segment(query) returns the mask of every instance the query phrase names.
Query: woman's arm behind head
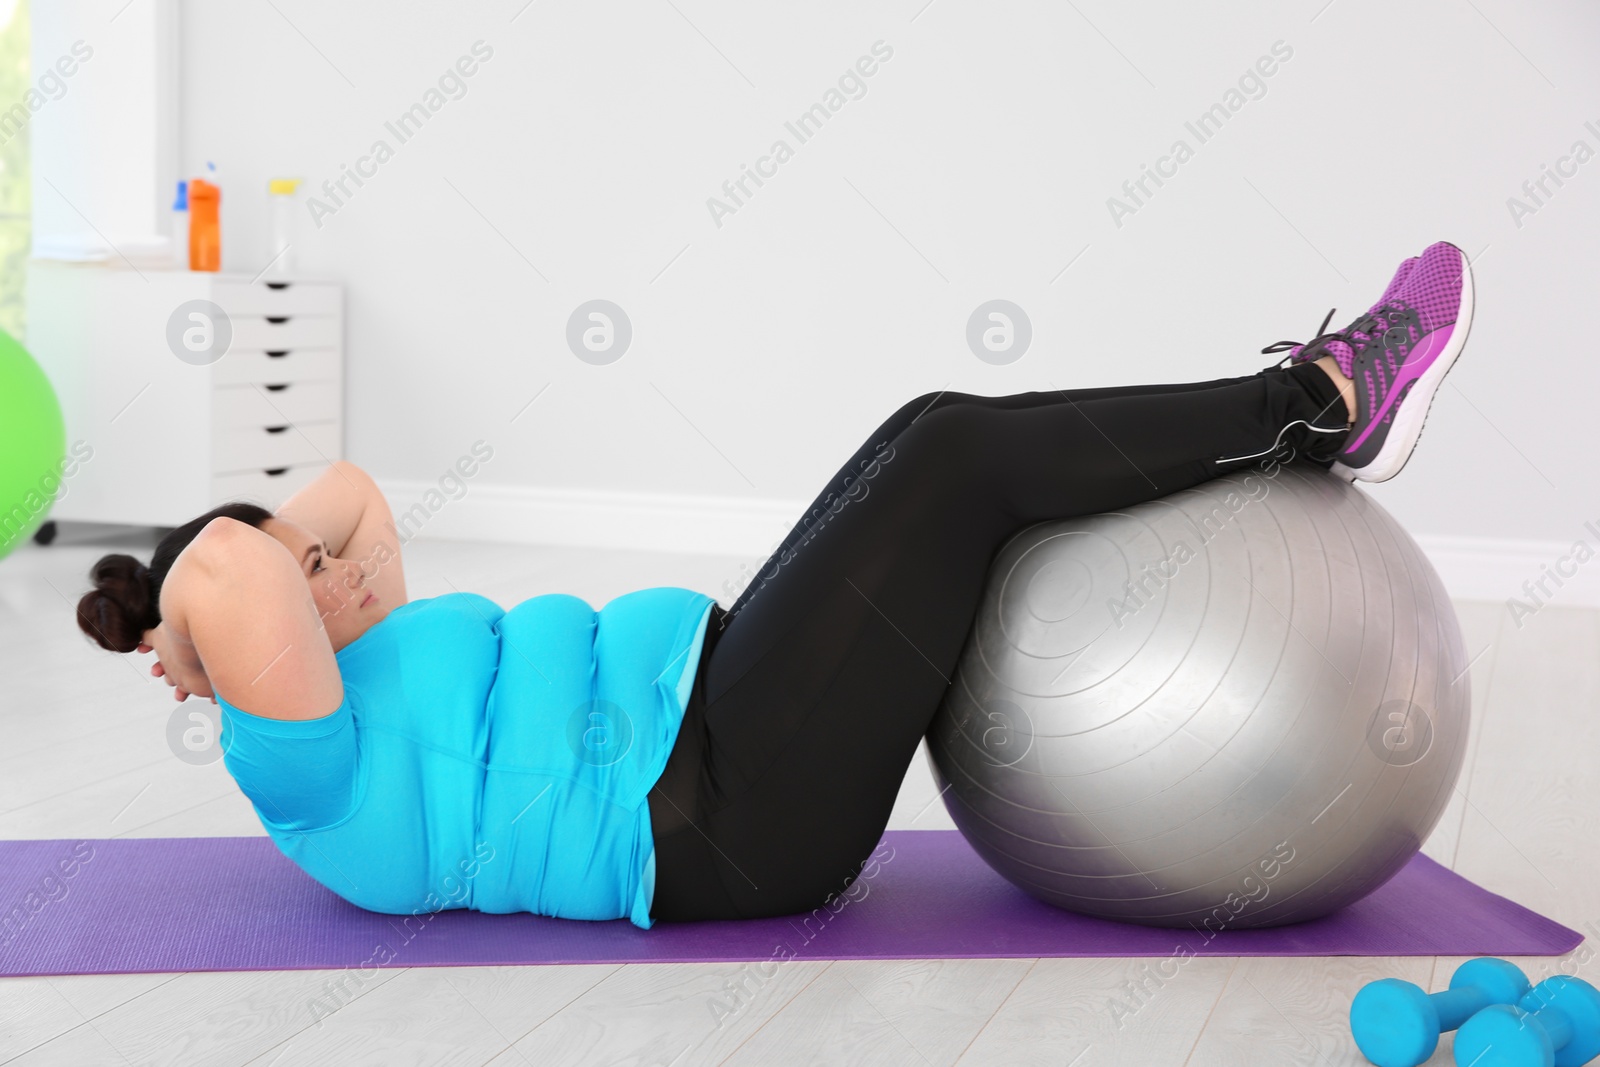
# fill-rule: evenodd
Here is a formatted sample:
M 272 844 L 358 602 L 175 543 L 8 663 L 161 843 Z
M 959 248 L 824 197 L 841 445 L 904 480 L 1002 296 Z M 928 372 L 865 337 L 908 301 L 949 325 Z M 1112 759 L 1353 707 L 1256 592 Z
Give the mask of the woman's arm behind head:
M 195 647 L 215 695 L 238 709 L 266 718 L 292 720 L 326 717 L 344 700 L 342 681 L 333 648 L 301 566 L 283 544 L 268 533 L 235 520 L 220 519 L 210 523 L 173 567 L 160 602 L 165 620 L 182 628 Z
M 101 558 L 90 571 L 96 587 L 79 600 L 77 618 L 81 630 L 103 647 L 117 652 L 135 652 L 158 625 L 172 637 L 173 647 L 192 649 L 209 691 L 242 710 L 268 718 L 301 719 L 323 717 L 343 703 L 343 688 L 333 648 L 301 565 L 281 542 L 262 530 L 273 514 L 251 503 L 232 503 L 213 510 L 166 535 L 146 569 L 130 556 L 115 554 Z M 207 693 L 195 680 L 191 692 Z
M 95 587 L 81 597 L 77 607 L 77 621 L 81 630 L 106 650 L 124 653 L 135 651 L 147 631 L 162 623 L 162 592 L 170 570 L 196 537 L 216 518 L 226 518 L 257 528 L 273 514 L 264 508 L 247 502 L 228 502 L 169 532 L 158 544 L 148 568 L 130 555 L 118 553 L 105 555 L 91 567 L 90 578 Z M 187 639 L 187 631 L 175 626 L 174 635 Z

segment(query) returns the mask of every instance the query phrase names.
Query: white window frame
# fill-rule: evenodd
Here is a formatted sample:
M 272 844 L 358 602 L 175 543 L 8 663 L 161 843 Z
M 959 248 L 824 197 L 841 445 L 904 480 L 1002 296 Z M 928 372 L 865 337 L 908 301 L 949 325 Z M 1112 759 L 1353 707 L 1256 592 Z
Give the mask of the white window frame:
M 180 41 L 178 0 L 79 0 L 71 3 L 34 3 L 30 7 L 32 87 L 66 58 L 75 60 L 74 45 L 92 50 L 89 58 L 64 64 L 76 70 L 60 79 L 66 88 L 56 96 L 41 92 L 30 117 L 33 258 L 104 262 L 111 266 L 168 266 L 174 259 L 171 243 L 171 207 L 180 170 Z

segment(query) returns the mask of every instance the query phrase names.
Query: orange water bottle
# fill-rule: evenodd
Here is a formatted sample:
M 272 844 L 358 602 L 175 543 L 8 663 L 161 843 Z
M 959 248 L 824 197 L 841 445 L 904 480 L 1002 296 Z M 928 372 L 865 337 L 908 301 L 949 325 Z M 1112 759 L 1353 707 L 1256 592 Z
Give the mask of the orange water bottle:
M 202 178 L 194 178 L 189 182 L 188 191 L 190 223 L 189 232 L 189 269 L 193 271 L 220 271 L 220 230 L 219 219 L 220 189 L 217 184 Z

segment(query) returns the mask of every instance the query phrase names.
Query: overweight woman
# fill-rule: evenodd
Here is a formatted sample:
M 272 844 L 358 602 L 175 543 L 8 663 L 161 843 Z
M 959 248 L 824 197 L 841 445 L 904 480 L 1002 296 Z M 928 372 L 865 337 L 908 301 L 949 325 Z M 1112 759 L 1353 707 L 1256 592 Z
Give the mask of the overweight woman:
M 1205 382 L 987 397 L 946 392 L 919 396 L 891 415 L 843 466 L 730 609 L 688 589 L 652 588 L 618 597 L 599 610 L 562 593 L 534 597 L 508 610 L 470 591 L 409 600 L 397 533 L 384 497 L 361 469 L 340 461 L 273 513 L 243 502 L 222 506 L 165 535 L 148 567 L 121 553 L 101 558 L 77 610 L 81 629 L 108 650 L 155 652 L 153 671 L 177 691 L 219 704 L 225 764 L 277 845 L 312 877 L 356 906 L 392 914 L 460 908 L 595 920 L 674 921 L 780 916 L 828 906 L 855 881 L 885 828 L 902 777 L 950 682 L 996 549 L 1024 524 L 1129 507 L 1240 468 L 1283 460 L 1316 464 L 1344 477 L 1378 482 L 1399 473 L 1414 448 L 1434 393 L 1465 342 L 1473 303 L 1469 266 L 1457 246 L 1440 242 L 1402 263 L 1376 305 L 1341 330 L 1262 349 L 1287 356 L 1257 373 Z

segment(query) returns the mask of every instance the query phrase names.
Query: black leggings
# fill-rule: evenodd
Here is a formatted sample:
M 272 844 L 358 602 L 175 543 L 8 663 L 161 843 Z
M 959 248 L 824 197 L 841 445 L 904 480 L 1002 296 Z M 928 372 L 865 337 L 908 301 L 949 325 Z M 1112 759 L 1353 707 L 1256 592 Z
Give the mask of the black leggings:
M 1161 497 L 1240 468 L 1298 459 L 1325 465 L 1344 442 L 1346 413 L 1338 389 L 1320 367 L 1298 364 L 1210 382 L 983 397 L 949 392 L 919 396 L 892 415 L 842 468 L 728 611 L 715 607 L 685 719 L 663 774 L 648 796 L 658 864 L 652 916 L 663 921 L 766 917 L 812 910 L 850 885 L 880 840 L 908 765 L 941 702 L 971 626 L 994 553 L 1021 527 L 1042 520 L 1102 512 Z

